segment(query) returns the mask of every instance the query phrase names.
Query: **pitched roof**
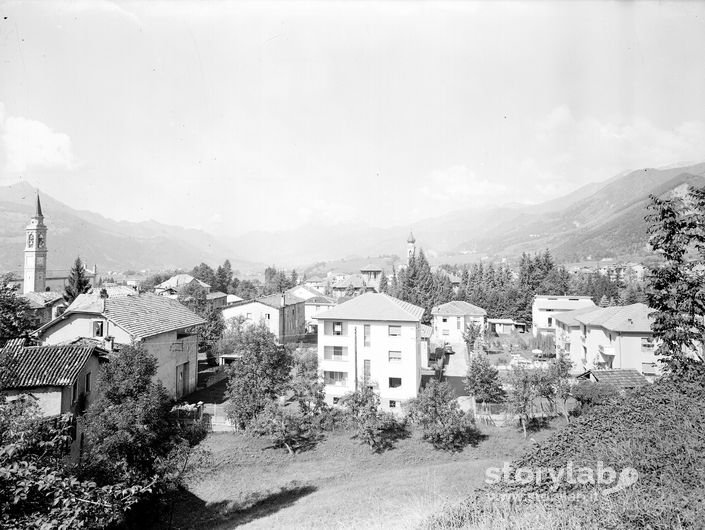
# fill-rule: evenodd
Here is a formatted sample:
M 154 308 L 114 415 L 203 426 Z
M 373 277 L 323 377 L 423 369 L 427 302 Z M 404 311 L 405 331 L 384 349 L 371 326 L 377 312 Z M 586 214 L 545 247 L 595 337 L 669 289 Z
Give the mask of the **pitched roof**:
M 576 316 L 576 320 L 583 324 L 593 326 L 599 326 L 611 331 L 620 332 L 633 332 L 650 333 L 653 320 L 650 316 L 652 310 L 644 304 L 640 303 L 624 306 L 616 306 L 598 309 L 585 314 Z
M 99 294 L 104 288 L 109 297 L 120 296 L 128 296 L 136 294 L 136 290 L 130 286 L 124 285 L 104 285 L 98 287 L 92 288 L 88 293 L 94 293 Z
M 361 276 L 357 275 L 347 275 L 347 276 L 334 280 L 331 285 L 331 289 L 346 289 L 350 287 L 354 289 L 362 289 L 365 285 L 364 280 Z
M 351 299 L 327 311 L 321 313 L 314 318 L 321 319 L 399 321 L 408 321 L 419 322 L 425 309 L 381 293 L 366 293 Z
M 411 233 L 410 231 L 409 237 L 408 235 L 407 242 L 410 243 L 415 243 L 415 238 L 412 231 Z
M 31 309 L 41 309 L 58 301 L 63 300 L 63 295 L 54 291 L 45 291 L 41 292 L 31 292 L 18 295 L 29 302 Z
M 228 294 L 219 291 L 216 291 L 209 293 L 206 295 L 206 299 L 210 300 L 222 298 L 227 298 Z
M 286 293 L 300 298 L 307 299 L 320 296 L 324 294 L 317 289 L 304 285 L 297 285 L 287 290 Z M 299 292 L 303 290 L 306 294 L 306 296 L 300 296 L 295 293 Z
M 82 313 L 101 315 L 120 327 L 136 339 L 140 339 L 163 333 L 193 326 L 205 324 L 205 320 L 177 301 L 170 298 L 149 293 L 143 294 L 102 299 L 98 295 L 92 294 L 79 295 L 63 314 L 39 329 L 40 334 L 58 322 L 73 314 Z
M 162 289 L 178 289 L 190 283 L 195 280 L 204 288 L 210 288 L 210 286 L 204 282 L 195 278 L 189 274 L 181 273 L 183 274 L 178 274 L 172 277 L 158 285 L 155 287 Z
M 479 307 L 464 301 L 452 301 L 433 308 L 431 313 L 434 315 L 449 316 L 462 316 L 466 315 L 477 316 L 486 316 L 486 311 Z
M 590 370 L 576 377 L 576 379 L 593 379 L 597 382 L 609 384 L 617 388 L 624 389 L 636 388 L 644 385 L 648 383 L 645 377 L 636 370 L 630 369 L 607 369 L 605 370 Z
M 275 293 L 270 295 L 259 297 L 254 299 L 237 301 L 227 305 L 227 307 L 233 307 L 246 305 L 252 303 L 260 303 L 278 309 L 282 308 L 282 293 Z M 285 306 L 288 306 L 305 302 L 305 300 L 290 294 L 284 293 L 285 301 Z
M 305 301 L 306 305 L 335 305 L 336 301 L 332 298 L 326 296 L 320 295 L 322 296 L 318 296 L 310 298 Z
M 594 306 L 589 306 L 570 311 L 554 314 L 553 318 L 556 322 L 560 322 L 568 326 L 572 327 L 579 326 L 580 322 L 577 320 L 577 316 L 586 315 L 591 312 L 600 310 L 601 308 Z
M 94 346 L 68 345 L 55 345 L 53 346 L 34 346 L 11 350 L 4 349 L 1 355 L 9 355 L 10 362 L 8 370 L 3 382 L 6 388 L 27 388 L 45 386 L 54 386 L 59 387 L 71 385 L 86 362 L 91 355 L 105 355 L 105 351 Z
M 371 264 L 369 264 L 364 266 L 359 270 L 362 272 L 381 272 L 383 269 L 379 266 Z

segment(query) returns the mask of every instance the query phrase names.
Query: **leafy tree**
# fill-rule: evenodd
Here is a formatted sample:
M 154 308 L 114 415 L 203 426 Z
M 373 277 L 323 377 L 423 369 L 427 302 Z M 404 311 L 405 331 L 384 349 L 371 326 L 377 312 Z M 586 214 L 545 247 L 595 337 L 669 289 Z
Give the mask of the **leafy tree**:
M 217 363 L 217 359 L 218 345 L 225 329 L 225 322 L 221 311 L 217 309 L 209 309 L 205 315 L 206 323 L 199 331 L 199 349 L 206 353 L 208 364 L 214 367 Z
M 469 444 L 474 443 L 479 439 L 479 433 L 475 426 L 472 416 L 460 410 L 452 390 L 448 384 L 432 378 L 426 386 L 419 392 L 418 397 L 411 401 L 409 416 L 412 421 L 420 425 L 423 431 L 423 438 L 429 442 L 437 449 L 453 451 L 460 451 Z
M 0 278 L 0 347 L 2 347 L 8 339 L 26 337 L 33 328 L 33 321 L 29 304 L 26 299 L 17 296 L 17 289 L 11 285 L 11 275 L 6 275 Z
M 397 440 L 408 436 L 408 432 L 406 422 L 397 420 L 392 414 L 379 410 L 380 401 L 378 394 L 368 387 L 361 387 L 360 389 L 343 397 L 340 402 L 347 410 L 351 417 L 355 430 L 355 438 L 367 445 L 375 452 L 381 452 L 392 449 Z
M 179 292 L 177 294 L 177 300 L 181 303 L 200 316 L 204 316 L 207 311 L 207 294 L 206 289 L 197 282 L 194 281 L 180 288 Z
M 282 345 L 277 344 L 275 336 L 270 332 L 264 323 L 245 327 L 236 339 L 234 351 L 241 356 L 231 364 L 228 370 L 228 392 L 229 402 L 227 410 L 228 417 L 239 428 L 246 428 L 259 413 L 263 411 L 267 403 L 279 397 L 286 388 L 289 381 L 293 359 L 288 349 Z
M 3 397 L 0 401 L 0 526 L 4 528 L 104 528 L 119 523 L 126 512 L 146 494 L 151 491 L 152 484 L 136 485 L 118 482 L 99 486 L 94 481 L 78 479 L 67 459 L 67 452 L 71 442 L 70 432 L 74 426 L 71 414 L 62 416 L 50 422 L 43 418 L 37 405 L 31 398 L 6 401 Z
M 677 373 L 689 369 L 694 362 L 703 363 L 703 339 L 705 329 L 705 188 L 690 188 L 685 197 L 660 198 L 651 195 L 650 214 L 645 218 L 649 224 L 650 246 L 663 257 L 661 264 L 649 268 L 649 289 L 648 298 L 649 306 L 655 309 L 652 329 L 659 344 L 656 353 L 662 356 L 670 371 Z
M 285 447 L 290 454 L 307 450 L 312 448 L 322 439 L 323 435 L 320 423 L 315 422 L 312 416 L 299 411 L 295 411 L 288 407 L 276 401 L 268 401 L 263 409 L 253 421 L 251 428 L 252 432 L 260 436 L 268 436 L 274 447 Z
M 233 281 L 233 286 L 232 293 L 246 300 L 250 300 L 255 298 L 259 295 L 261 288 L 260 283 L 248 280 L 238 280 L 236 277 Z
M 506 397 L 506 393 L 500 381 L 498 370 L 491 364 L 486 356 L 482 355 L 472 356 L 469 364 L 467 374 L 465 381 L 465 389 L 478 401 L 482 403 L 500 403 L 504 401 Z
M 79 256 L 77 257 L 69 273 L 68 283 L 65 288 L 64 298 L 70 303 L 81 294 L 87 293 L 91 286 L 90 281 L 86 275 L 85 268 Z
M 574 386 L 572 390 L 572 394 L 579 406 L 579 413 L 582 413 L 594 406 L 606 403 L 619 396 L 619 390 L 615 387 L 606 383 L 602 383 L 590 381 L 581 381 Z
M 169 271 L 156 273 L 149 276 L 141 282 L 139 287 L 141 291 L 145 292 L 147 291 L 151 291 L 158 285 L 162 283 L 181 271 L 175 270 Z
M 201 263 L 201 264 L 195 267 L 191 272 L 191 276 L 207 284 L 212 288 L 218 284 L 218 280 L 216 277 L 216 273 L 210 266 L 205 263 Z
M 476 345 L 477 340 L 482 338 L 482 325 L 474 321 L 470 321 L 472 322 L 468 323 L 463 334 L 463 340 L 465 341 L 468 353 L 471 353 L 475 351 Z
M 101 369 L 98 384 L 102 391 L 99 397 L 89 408 L 85 416 L 86 451 L 83 466 L 85 475 L 102 484 L 123 481 L 131 483 L 147 483 L 158 477 L 164 477 L 173 470 L 169 467 L 171 453 L 192 438 L 191 433 L 182 431 L 170 412 L 173 402 L 163 385 L 153 380 L 157 370 L 157 359 L 140 346 L 126 346 Z
M 531 373 L 524 368 L 519 366 L 512 369 L 509 374 L 509 391 L 507 395 L 507 400 L 511 409 L 519 418 L 522 429 L 525 437 L 527 436 L 527 424 L 534 414 L 534 401 L 539 395 L 538 389 L 534 378 Z

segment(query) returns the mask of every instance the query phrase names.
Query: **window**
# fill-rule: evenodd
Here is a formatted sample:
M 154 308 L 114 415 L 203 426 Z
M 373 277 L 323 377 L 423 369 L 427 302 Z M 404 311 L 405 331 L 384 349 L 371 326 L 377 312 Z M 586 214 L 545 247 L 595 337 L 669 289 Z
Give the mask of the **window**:
M 461 317 L 457 317 L 456 321 L 457 325 L 457 329 L 460 330 L 461 328 Z
M 448 329 L 444 329 L 443 331 L 442 329 L 442 335 L 449 335 L 449 331 Z
M 552 326 L 553 321 L 552 317 L 549 317 L 548 320 L 548 326 Z
M 91 372 L 87 372 L 85 376 L 85 392 L 90 394 L 91 390 Z
M 324 351 L 324 360 L 343 361 L 347 361 L 347 347 L 337 346 L 325 346 Z
M 328 371 L 324 371 L 324 383 L 328 385 L 341 386 L 347 386 L 347 372 Z
M 333 335 L 343 335 L 343 323 L 341 322 L 333 322 Z
M 94 321 L 93 324 L 93 336 L 96 337 L 103 337 L 104 335 L 104 322 L 102 321 Z
M 649 337 L 645 337 L 641 338 L 641 347 L 642 351 L 652 351 L 654 348 L 653 338 Z
M 247 319 L 250 320 L 252 319 L 252 313 L 247 313 L 246 316 Z
M 442 320 L 443 323 L 447 323 L 447 318 L 445 317 L 443 317 Z
M 268 320 L 272 319 L 271 318 L 270 313 L 265 313 L 265 318 Z
M 391 362 L 400 362 L 401 360 L 401 351 L 389 351 L 388 354 L 388 360 Z
M 401 334 L 401 326 L 397 325 L 389 325 L 388 332 L 389 336 L 400 336 Z
M 390 400 L 389 403 L 389 408 L 396 408 L 397 404 L 398 403 L 394 400 Z
M 340 398 L 338 397 L 333 397 L 333 404 L 336 405 L 339 403 Z
M 390 377 L 389 380 L 389 388 L 397 388 L 401 387 L 402 382 L 401 378 Z
M 364 345 L 365 347 L 369 347 L 371 343 L 370 342 L 370 325 L 365 323 L 364 328 Z

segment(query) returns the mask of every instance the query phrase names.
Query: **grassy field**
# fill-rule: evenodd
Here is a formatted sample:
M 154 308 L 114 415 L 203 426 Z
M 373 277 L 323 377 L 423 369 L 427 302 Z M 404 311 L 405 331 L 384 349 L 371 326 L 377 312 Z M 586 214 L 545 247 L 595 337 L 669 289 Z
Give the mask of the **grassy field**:
M 486 439 L 456 455 L 437 451 L 415 435 L 397 443 L 396 449 L 377 455 L 345 433 L 333 433 L 313 451 L 291 456 L 286 451 L 268 448 L 267 439 L 256 439 L 246 435 L 226 433 L 211 434 L 201 445 L 211 453 L 211 462 L 188 485 L 188 490 L 176 501 L 171 528 L 179 529 L 204 528 L 220 529 L 239 528 L 414 528 L 429 516 L 463 499 L 476 488 L 483 485 L 485 469 L 511 460 L 537 441 L 545 439 L 553 430 L 542 431 L 525 440 L 516 428 L 483 428 Z

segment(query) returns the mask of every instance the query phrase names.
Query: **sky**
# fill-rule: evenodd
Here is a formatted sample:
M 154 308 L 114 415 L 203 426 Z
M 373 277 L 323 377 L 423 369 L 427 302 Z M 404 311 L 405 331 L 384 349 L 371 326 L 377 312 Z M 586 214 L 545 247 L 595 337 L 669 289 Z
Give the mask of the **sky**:
M 509 203 L 539 203 L 627 170 L 705 161 L 705 2 L 326 2 L 65 2 L 56 0 L 41 2 L 0 2 L 0 186 L 24 180 L 74 208 L 93 210 L 116 220 L 150 220 L 234 235 L 256 230 L 276 231 L 320 224 L 353 223 L 384 227 L 417 223 L 451 210 Z

